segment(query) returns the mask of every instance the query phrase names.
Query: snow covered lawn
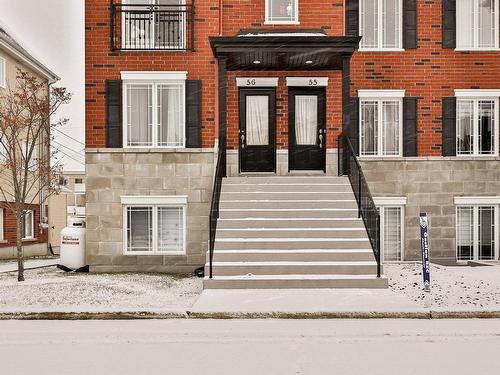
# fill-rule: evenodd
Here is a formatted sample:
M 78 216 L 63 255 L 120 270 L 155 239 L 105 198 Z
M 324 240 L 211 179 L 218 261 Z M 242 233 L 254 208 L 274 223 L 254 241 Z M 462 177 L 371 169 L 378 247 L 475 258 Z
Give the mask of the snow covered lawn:
M 435 310 L 472 310 L 476 311 L 489 310 L 500 310 L 500 265 L 493 266 L 473 267 L 464 266 L 448 267 L 431 264 L 431 295 L 423 291 L 422 272 L 422 267 L 420 263 L 404 263 L 402 264 L 384 264 L 384 272 L 389 278 L 389 287 L 395 292 L 406 296 L 423 307 Z
M 194 304 L 202 290 L 202 279 L 194 277 L 184 277 L 160 274 L 102 274 L 66 273 L 53 267 L 25 271 L 26 282 L 17 283 L 16 273 L 0 273 L 0 312 L 42 312 L 46 311 L 57 312 L 75 312 L 144 311 L 163 312 L 178 311 L 183 312 Z

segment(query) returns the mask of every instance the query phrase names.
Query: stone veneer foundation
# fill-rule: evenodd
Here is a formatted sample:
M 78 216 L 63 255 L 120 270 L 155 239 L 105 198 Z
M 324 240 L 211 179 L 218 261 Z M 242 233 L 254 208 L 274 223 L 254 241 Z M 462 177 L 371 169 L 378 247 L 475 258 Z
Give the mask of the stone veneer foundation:
M 146 149 L 86 149 L 87 223 L 87 261 L 92 272 L 130 272 L 128 271 L 187 273 L 205 264 L 208 241 L 208 220 L 210 209 L 215 155 L 213 149 L 192 149 L 170 150 Z M 188 197 L 187 210 L 187 239 L 185 255 L 123 255 L 123 239 L 121 195 L 163 195 L 167 196 L 184 195 Z

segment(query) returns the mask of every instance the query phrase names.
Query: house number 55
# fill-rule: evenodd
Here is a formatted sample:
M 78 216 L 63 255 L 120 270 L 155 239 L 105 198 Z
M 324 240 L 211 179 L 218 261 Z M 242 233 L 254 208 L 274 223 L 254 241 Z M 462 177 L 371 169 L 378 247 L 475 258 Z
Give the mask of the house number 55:
M 309 86 L 317 86 L 318 84 L 318 83 L 317 79 L 310 79 L 309 82 Z

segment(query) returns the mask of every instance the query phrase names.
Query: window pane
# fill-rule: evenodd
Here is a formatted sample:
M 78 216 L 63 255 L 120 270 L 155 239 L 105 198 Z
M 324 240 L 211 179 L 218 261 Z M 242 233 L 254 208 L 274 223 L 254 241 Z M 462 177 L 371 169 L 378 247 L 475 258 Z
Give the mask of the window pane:
M 479 47 L 484 48 L 488 48 L 495 47 L 495 17 L 496 13 L 494 8 L 494 4 L 495 0 L 478 0 L 478 17 L 479 21 L 478 30 L 478 37 Z
M 457 154 L 473 154 L 473 100 L 459 100 L 457 104 L 458 108 L 457 121 Z
M 479 235 L 478 244 L 478 252 L 479 250 L 478 259 L 481 260 L 494 260 L 494 252 L 495 244 L 494 239 L 495 235 L 494 214 L 494 207 L 478 207 L 478 220 L 479 226 L 478 231 Z
M 378 150 L 377 146 L 378 142 L 378 103 L 375 101 L 365 101 L 361 103 L 361 155 L 376 155 Z
M 318 119 L 317 110 L 318 108 L 317 95 L 309 96 L 303 95 L 297 95 L 295 98 L 295 123 L 296 143 L 299 145 L 317 145 Z
M 383 124 L 382 129 L 383 151 L 383 155 L 399 155 L 399 101 L 388 101 L 382 103 L 383 109 Z
M 384 238 L 384 261 L 400 261 L 401 259 L 402 236 L 401 217 L 401 207 L 384 207 L 384 230 L 383 234 Z
M 152 240 L 153 236 L 152 213 L 152 207 L 127 207 L 127 251 L 153 251 Z
M 158 120 L 159 124 L 158 131 L 158 145 L 174 147 L 183 145 L 184 135 L 184 128 L 183 121 L 184 115 L 183 102 L 182 98 L 183 94 L 182 86 L 178 85 L 160 85 L 157 90 L 158 100 Z
M 129 6 L 125 8 L 127 10 L 123 14 L 123 30 L 125 43 L 125 47 L 133 49 L 136 48 L 153 48 L 152 37 L 153 36 L 152 29 L 153 24 L 152 19 L 153 13 L 144 10 L 143 5 L 147 5 L 151 3 L 150 0 L 130 0 L 126 3 L 138 6 Z
M 479 115 L 478 118 L 478 137 L 479 154 L 494 154 L 494 126 L 496 126 L 494 117 L 495 109 L 495 102 L 488 100 L 486 101 L 479 101 L 478 104 Z
M 461 0 L 457 2 L 457 18 L 456 22 L 457 26 L 457 47 L 462 48 L 470 48 L 474 46 L 474 0 Z
M 246 134 L 247 138 L 246 143 L 248 145 L 269 145 L 269 96 L 246 96 Z
M 268 6 L 269 12 L 268 17 L 270 21 L 276 21 L 287 22 L 296 21 L 296 17 L 295 0 L 268 0 L 269 4 Z
M 184 234 L 184 230 L 183 207 L 177 207 L 169 208 L 167 207 L 158 207 L 158 251 L 183 251 Z
M 457 260 L 473 260 L 473 240 L 474 242 L 473 233 L 473 207 L 457 207 Z
M 362 36 L 361 43 L 362 48 L 378 48 L 378 1 L 370 0 L 362 0 L 360 3 L 361 12 L 360 23 L 360 35 Z
M 151 85 L 141 85 L 129 84 L 127 87 L 127 128 L 128 146 L 152 146 L 152 89 Z
M 178 11 L 184 9 L 178 7 L 179 4 L 182 4 L 182 0 L 155 0 L 156 4 L 163 5 L 178 5 L 170 7 L 166 6 L 159 7 L 158 11 L 154 13 L 155 19 L 155 47 L 160 48 L 183 48 L 184 46 L 185 24 L 186 26 L 185 15 L 186 14 Z
M 33 236 L 33 211 L 29 210 L 31 211 L 25 211 L 24 220 L 24 229 L 23 238 L 32 238 Z
M 382 27 L 383 35 L 383 48 L 399 48 L 400 46 L 399 40 L 400 30 L 400 0 L 383 0 L 382 3 L 382 15 L 383 23 Z

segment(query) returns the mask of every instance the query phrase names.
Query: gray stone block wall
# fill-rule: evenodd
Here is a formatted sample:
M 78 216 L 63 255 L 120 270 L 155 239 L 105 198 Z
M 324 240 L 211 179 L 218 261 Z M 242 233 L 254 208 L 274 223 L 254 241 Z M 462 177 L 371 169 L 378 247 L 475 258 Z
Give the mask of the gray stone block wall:
M 208 243 L 208 220 L 210 209 L 213 179 L 214 159 L 214 149 L 154 150 L 100 149 L 88 149 L 86 153 L 87 221 L 87 235 L 86 256 L 92 272 L 163 272 L 186 273 L 204 265 Z M 124 195 L 155 195 L 164 196 L 183 195 L 188 196 L 187 211 L 187 242 L 185 255 L 123 255 L 123 235 L 122 220 L 123 210 L 120 198 Z
M 420 212 L 427 212 L 430 218 L 431 260 L 446 264 L 454 263 L 456 259 L 455 241 L 456 235 L 456 209 L 454 198 L 460 196 L 500 196 L 500 158 L 477 159 L 445 158 L 409 158 L 361 160 L 363 170 L 373 196 L 379 197 L 390 196 L 398 196 L 407 197 L 407 204 L 405 208 L 405 260 L 420 260 L 420 245 L 419 216 Z

